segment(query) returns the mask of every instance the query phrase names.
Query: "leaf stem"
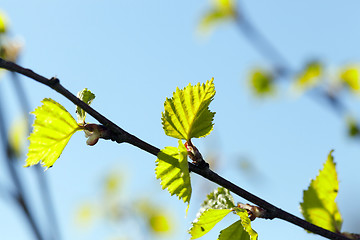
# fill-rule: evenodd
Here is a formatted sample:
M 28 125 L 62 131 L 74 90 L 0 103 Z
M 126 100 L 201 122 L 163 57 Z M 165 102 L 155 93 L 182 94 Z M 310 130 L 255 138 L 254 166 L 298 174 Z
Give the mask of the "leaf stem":
M 91 107 L 79 99 L 61 85 L 57 78 L 48 79 L 35 73 L 31 69 L 26 69 L 14 63 L 6 61 L 0 58 L 0 67 L 12 71 L 22 74 L 50 87 L 68 99 L 76 105 L 80 107 L 106 127 L 113 131 L 113 134 L 110 139 L 119 143 L 126 142 L 139 148 L 155 156 L 160 152 L 160 149 L 148 143 L 125 131 L 121 128 L 99 113 Z M 251 193 L 243 189 L 222 177 L 208 168 L 202 168 L 191 163 L 188 163 L 190 171 L 194 172 L 208 180 L 228 189 L 237 195 L 253 203 L 266 210 L 267 212 L 263 217 L 270 219 L 278 218 L 294 224 L 302 228 L 329 239 L 340 240 L 349 240 L 349 239 L 340 234 L 335 233 L 314 225 L 279 208 L 273 205 Z

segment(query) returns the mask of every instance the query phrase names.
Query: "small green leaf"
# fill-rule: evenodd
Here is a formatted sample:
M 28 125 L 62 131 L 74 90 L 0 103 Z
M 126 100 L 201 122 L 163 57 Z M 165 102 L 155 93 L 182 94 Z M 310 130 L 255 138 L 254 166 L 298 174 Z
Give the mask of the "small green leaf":
M 251 221 L 248 215 L 248 214 L 247 210 L 239 208 L 235 208 L 236 214 L 241 217 L 240 218 L 241 224 L 244 231 L 244 232 L 241 236 L 245 239 L 247 239 L 256 240 L 258 236 L 257 232 L 251 228 Z
M 163 189 L 167 189 L 171 195 L 176 195 L 185 202 L 187 202 L 189 207 L 189 204 L 192 190 L 189 171 L 188 168 L 187 151 L 184 145 L 180 139 L 178 148 L 172 147 L 167 147 L 159 152 L 158 157 L 156 161 L 156 169 L 155 167 L 156 178 L 161 180 L 161 184 Z
M 332 150 L 328 156 L 327 160 L 323 168 L 318 175 L 315 180 L 312 180 L 308 189 L 304 191 L 303 196 L 303 202 L 300 204 L 303 216 L 308 221 L 314 224 L 333 232 L 340 232 L 342 223 L 342 219 L 336 203 L 335 199 L 337 195 L 339 187 L 335 165 L 332 155 Z
M 91 91 L 86 88 L 85 87 L 82 91 L 78 92 L 77 97 L 84 102 L 89 105 L 91 104 L 95 97 L 95 96 Z M 76 106 L 77 120 L 78 123 L 83 125 L 84 123 L 85 125 L 86 112 L 78 106 Z
M 274 80 L 274 78 L 272 74 L 261 69 L 256 69 L 252 71 L 250 79 L 250 84 L 253 91 L 255 95 L 260 96 L 270 95 L 274 93 L 275 89 Z
M 233 0 L 215 0 L 213 5 L 205 14 L 201 20 L 199 25 L 199 29 L 202 31 L 207 31 L 214 27 L 215 27 L 216 24 L 224 22 L 230 20 L 234 20 L 236 17 L 235 1 Z
M 218 187 L 220 188 L 214 190 L 214 191 L 207 195 L 207 199 L 203 202 L 201 206 L 200 213 L 208 209 L 230 209 L 235 207 L 234 201 L 233 198 L 228 189 L 222 187 Z
M 358 124 L 354 118 L 352 117 L 347 117 L 346 122 L 347 122 L 347 126 L 348 134 L 350 137 L 357 137 L 359 135 L 360 131 Z
M 234 223 L 225 229 L 223 229 L 220 233 L 218 240 L 234 240 L 232 239 L 241 240 L 256 240 L 258 235 L 251 227 L 250 224 L 250 219 L 248 224 L 243 222 L 245 221 L 239 220 Z M 247 213 L 243 214 L 247 217 Z M 250 233 L 247 231 L 249 229 Z
M 181 90 L 179 88 L 173 93 L 173 97 L 169 99 L 167 98 L 164 104 L 165 110 L 162 114 L 162 124 L 166 135 L 180 139 L 188 140 L 192 138 L 197 138 L 206 136 L 213 130 L 213 119 L 215 114 L 208 109 L 210 103 L 213 99 L 215 94 L 215 89 L 213 79 L 212 79 L 204 84 L 200 85 L 200 83 L 195 86 L 189 85 Z
M 0 33 L 5 33 L 7 29 L 7 18 L 5 14 L 1 11 L 0 12 Z
M 49 169 L 59 157 L 73 134 L 77 131 L 82 129 L 78 125 L 75 120 L 64 107 L 52 99 L 47 98 L 42 101 L 43 105 L 35 109 L 34 113 L 36 118 L 33 126 L 34 128 L 29 138 L 30 142 L 29 150 L 27 156 L 25 167 L 34 165 L 40 162 Z
M 294 85 L 295 89 L 302 91 L 308 90 L 309 89 L 317 85 L 320 81 L 322 76 L 323 68 L 322 64 L 321 63 L 316 61 L 313 61 L 308 63 L 302 71 L 296 78 Z
M 348 66 L 341 71 L 340 78 L 349 88 L 352 92 L 357 93 L 360 91 L 360 73 L 359 66 Z
M 230 209 L 209 209 L 205 211 L 192 223 L 192 226 L 189 232 L 191 235 L 191 239 L 195 239 L 200 237 L 206 234 L 207 233 L 219 222 L 227 215 L 233 211 Z
M 20 157 L 23 152 L 24 148 L 26 144 L 26 138 L 28 134 L 29 129 L 28 128 L 28 122 L 26 117 L 22 117 L 20 118 L 15 120 L 10 127 L 8 139 L 11 151 L 11 153 L 15 155 L 16 157 Z

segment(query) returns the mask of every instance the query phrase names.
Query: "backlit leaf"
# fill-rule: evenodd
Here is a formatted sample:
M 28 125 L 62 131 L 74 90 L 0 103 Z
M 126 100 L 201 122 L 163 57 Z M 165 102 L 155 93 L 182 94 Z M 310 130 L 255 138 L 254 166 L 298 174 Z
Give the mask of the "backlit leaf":
M 241 229 L 244 231 L 240 233 L 239 231 L 233 232 L 240 235 L 234 235 L 234 239 L 247 239 L 256 240 L 258 237 L 258 235 L 256 231 L 252 229 L 251 225 L 251 221 L 249 217 L 248 218 L 248 214 L 247 210 L 239 208 L 236 208 L 236 214 L 241 217 L 240 218 Z M 225 235 L 222 237 L 230 236 L 227 234 L 231 232 L 231 225 L 230 228 L 229 226 L 230 230 L 228 230 L 229 232 Z
M 308 189 L 304 191 L 303 196 L 303 202 L 300 204 L 301 206 L 302 213 L 305 219 L 306 220 L 314 224 L 331 231 L 336 232 L 341 230 L 342 220 L 341 216 L 336 203 L 335 199 L 337 195 L 339 187 L 335 165 L 332 155 L 332 150 L 328 156 L 327 160 L 324 165 L 324 168 L 320 172 L 316 179 L 311 181 L 310 185 Z
M 94 100 L 95 96 L 91 91 L 86 88 L 85 87 L 82 91 L 78 92 L 77 97 L 84 102 L 89 105 L 90 105 L 93 100 Z M 81 108 L 77 106 L 76 105 L 77 121 L 80 124 L 85 124 L 86 112 Z
M 275 89 L 274 82 L 274 78 L 272 74 L 261 69 L 256 69 L 252 71 L 250 78 L 250 85 L 255 95 L 260 96 L 268 95 L 273 94 Z
M 158 234 L 171 232 L 170 231 L 171 229 L 170 219 L 166 215 L 161 213 L 162 212 L 156 212 L 158 213 L 153 212 L 153 213 L 148 219 L 150 227 L 153 232 Z
M 360 71 L 358 66 L 349 66 L 342 71 L 340 75 L 340 79 L 348 86 L 351 91 L 355 92 L 359 92 L 360 88 Z
M 357 121 L 352 117 L 347 117 L 346 122 L 347 122 L 347 126 L 348 134 L 350 137 L 355 137 L 359 135 L 360 131 Z
M 216 0 L 212 1 L 214 2 L 213 6 L 207 11 L 201 20 L 199 26 L 200 30 L 205 31 L 207 31 L 214 27 L 216 24 L 230 20 L 234 20 L 236 16 L 235 1 L 233 0 Z
M 230 209 L 209 209 L 205 211 L 192 223 L 192 226 L 189 232 L 191 235 L 191 239 L 195 239 L 200 237 L 206 234 L 207 233 L 219 222 L 227 215 L 233 211 Z
M 189 204 L 192 190 L 191 186 L 189 170 L 188 171 L 187 151 L 183 143 L 179 139 L 179 144 L 178 148 L 174 147 L 167 147 L 159 152 L 158 157 L 156 161 L 156 169 L 155 167 L 156 178 L 161 180 L 161 184 L 163 189 L 167 189 L 171 195 L 176 195 L 185 202 Z
M 220 188 L 214 190 L 214 191 L 207 195 L 207 199 L 203 202 L 201 206 L 200 213 L 208 209 L 230 209 L 234 207 L 235 207 L 234 201 L 233 198 L 228 189 L 222 187 L 218 187 Z
M 304 91 L 309 89 L 317 85 L 320 81 L 322 76 L 323 68 L 320 62 L 314 61 L 307 64 L 300 74 L 298 74 L 295 80 L 294 86 L 297 90 Z
M 95 206 L 91 203 L 84 203 L 76 210 L 75 219 L 75 223 L 80 227 L 90 227 L 95 217 L 96 210 L 96 206 Z
M 28 123 L 27 118 L 23 117 L 22 118 L 16 119 L 12 124 L 9 131 L 9 135 L 8 137 L 11 150 L 11 151 L 16 157 L 20 157 L 23 152 L 26 142 L 26 138 L 28 134 Z
M 7 29 L 7 18 L 5 14 L 1 11 L 0 12 L 0 33 L 5 33 Z
M 213 130 L 213 119 L 215 114 L 209 110 L 209 103 L 213 100 L 215 93 L 215 89 L 213 79 L 212 79 L 204 84 L 200 85 L 200 83 L 194 86 L 190 84 L 181 91 L 178 87 L 173 94 L 173 97 L 169 99 L 167 98 L 164 104 L 165 110 L 162 114 L 162 124 L 166 135 L 180 139 L 188 140 L 192 138 L 197 138 L 206 136 Z
M 42 101 L 43 105 L 35 109 L 33 113 L 36 118 L 33 126 L 34 128 L 29 138 L 30 144 L 25 167 L 31 166 L 40 162 L 47 168 L 51 167 L 61 154 L 71 137 L 76 131 L 81 130 L 75 120 L 64 107 L 52 99 L 47 98 Z
M 148 226 L 153 233 L 161 235 L 165 234 L 169 234 L 172 233 L 173 227 L 174 229 L 172 216 L 164 206 L 160 204 L 156 204 L 152 203 L 152 201 L 146 198 L 142 198 L 137 200 L 134 206 L 139 213 L 146 221 L 148 225 Z

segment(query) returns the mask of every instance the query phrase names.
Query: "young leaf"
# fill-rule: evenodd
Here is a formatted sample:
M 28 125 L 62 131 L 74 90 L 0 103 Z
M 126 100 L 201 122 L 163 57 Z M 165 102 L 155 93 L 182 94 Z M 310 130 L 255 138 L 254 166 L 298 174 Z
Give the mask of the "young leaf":
M 248 214 L 247 210 L 239 208 L 236 208 L 235 210 L 237 215 L 240 216 L 240 220 L 244 233 L 241 234 L 241 237 L 243 237 L 238 239 L 247 239 L 256 240 L 258 236 L 257 232 L 251 228 L 251 221 L 248 215 Z
M 23 152 L 24 148 L 26 144 L 26 138 L 28 134 L 28 125 L 27 118 L 23 117 L 22 118 L 16 119 L 16 120 L 10 127 L 8 139 L 11 151 L 11 153 L 15 155 L 16 157 L 20 157 Z
M 241 240 L 256 240 L 258 235 L 251 227 L 250 225 L 250 221 L 245 223 L 241 220 L 239 220 L 234 223 L 225 229 L 223 229 L 220 233 L 218 240 L 234 240 L 232 239 Z M 247 213 L 243 214 L 248 218 Z
M 235 0 L 215 0 L 214 3 L 213 7 L 205 14 L 201 21 L 199 25 L 200 30 L 205 31 L 207 31 L 212 28 L 217 24 L 223 22 L 227 20 L 234 20 L 236 16 L 235 4 Z
M 351 91 L 355 93 L 360 91 L 360 75 L 359 66 L 349 66 L 342 71 L 340 75 L 340 79 L 348 86 Z
M 215 94 L 215 89 L 213 79 L 203 84 L 201 86 L 199 82 L 196 86 L 189 85 L 181 90 L 178 87 L 173 94 L 173 97 L 169 99 L 167 98 L 164 104 L 165 110 L 162 114 L 162 124 L 166 135 L 180 139 L 188 140 L 192 138 L 197 138 L 206 136 L 213 130 L 213 124 L 212 122 L 215 114 L 208 109 L 210 103 L 213 99 Z
M 208 209 L 201 214 L 200 217 L 195 220 L 192 224 L 192 226 L 189 232 L 191 235 L 191 239 L 195 239 L 200 237 L 206 234 L 207 233 L 219 222 L 227 215 L 233 211 L 230 209 Z
M 34 113 L 36 118 L 33 126 L 34 128 L 29 138 L 30 142 L 29 150 L 27 156 L 25 167 L 34 165 L 40 162 L 49 169 L 59 157 L 73 134 L 77 131 L 82 129 L 78 125 L 75 120 L 65 108 L 54 100 L 46 98 L 42 101 L 43 105 L 35 109 Z
M 318 175 L 315 180 L 312 180 L 308 189 L 304 191 L 303 196 L 303 202 L 300 204 L 303 216 L 308 221 L 323 228 L 327 229 L 334 232 L 338 232 L 341 230 L 342 220 L 341 216 L 336 203 L 335 199 L 337 195 L 339 187 L 335 165 L 332 155 L 332 150 L 328 156 L 327 160 L 323 168 Z
M 77 97 L 84 102 L 89 105 L 91 104 L 95 97 L 95 96 L 91 91 L 86 88 L 85 87 L 82 91 L 78 92 Z M 83 109 L 78 106 L 76 106 L 76 108 L 77 120 L 78 124 L 85 124 L 86 113 Z
M 161 184 L 163 189 L 167 188 L 171 195 L 175 194 L 181 199 L 189 204 L 192 190 L 191 186 L 189 170 L 188 171 L 187 151 L 184 145 L 180 139 L 178 148 L 172 147 L 167 147 L 159 152 L 158 157 L 156 161 L 156 169 L 155 167 L 156 178 L 161 180 Z
M 269 95 L 273 94 L 275 90 L 274 79 L 273 75 L 270 73 L 261 69 L 255 69 L 251 74 L 250 80 L 250 84 L 253 91 L 257 96 L 262 96 Z
M 231 209 L 235 207 L 234 201 L 233 198 L 228 189 L 222 187 L 218 187 L 220 188 L 216 189 L 208 195 L 207 194 L 207 199 L 203 202 L 201 206 L 200 213 L 203 212 L 208 209 Z
M 314 61 L 309 63 L 308 63 L 303 70 L 296 78 L 294 85 L 295 88 L 301 91 L 303 91 L 313 87 L 317 84 L 318 84 L 321 79 L 323 68 L 320 62 Z
M 5 33 L 7 29 L 7 18 L 5 14 L 1 11 L 0 12 L 0 33 Z

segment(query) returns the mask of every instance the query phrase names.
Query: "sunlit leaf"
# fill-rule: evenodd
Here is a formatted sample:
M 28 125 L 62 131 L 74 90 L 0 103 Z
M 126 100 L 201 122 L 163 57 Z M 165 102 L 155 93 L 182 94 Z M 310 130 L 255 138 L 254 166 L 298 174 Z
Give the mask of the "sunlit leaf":
M 336 203 L 335 199 L 337 195 L 339 187 L 335 165 L 332 155 L 332 150 L 328 156 L 327 160 L 324 165 L 324 168 L 320 172 L 316 179 L 311 181 L 310 185 L 308 189 L 304 191 L 303 198 L 303 202 L 300 204 L 301 206 L 302 213 L 306 220 L 316 225 L 334 232 L 341 231 L 342 219 Z
M 360 131 L 358 124 L 354 118 L 350 117 L 348 117 L 346 123 L 347 121 L 348 135 L 351 137 L 355 137 L 359 135 Z
M 9 142 L 13 155 L 14 153 L 17 158 L 21 155 L 26 142 L 26 138 L 28 134 L 28 123 L 27 118 L 23 117 L 22 117 L 13 122 L 10 128 L 8 139 L 9 137 Z
M 236 237 L 236 239 L 247 239 L 256 240 L 258 236 L 257 232 L 251 228 L 251 221 L 248 215 L 248 214 L 247 210 L 239 208 L 235 208 L 236 213 L 239 217 L 240 215 L 240 221 L 242 228 L 242 229 L 244 232 L 239 235 L 239 238 Z M 229 235 L 224 235 L 224 237 L 227 236 Z M 237 232 L 238 234 L 240 233 L 238 232 Z M 230 234 L 230 229 L 229 232 Z
M 118 171 L 112 171 L 107 177 L 106 175 L 105 184 L 105 193 L 108 195 L 116 195 L 119 191 L 123 181 L 123 175 Z
M 340 79 L 348 86 L 351 91 L 355 92 L 359 92 L 360 88 L 360 71 L 359 66 L 350 66 L 344 69 L 343 69 L 340 75 Z
M 192 138 L 197 138 L 206 136 L 213 130 L 213 119 L 215 114 L 209 110 L 209 103 L 213 100 L 215 93 L 215 89 L 213 79 L 212 79 L 204 84 L 200 85 L 200 83 L 194 86 L 190 84 L 181 91 L 178 87 L 173 94 L 173 97 L 169 99 L 167 98 L 164 104 L 165 110 L 162 114 L 162 122 L 165 133 L 169 136 L 180 139 L 188 140 Z
M 251 72 L 250 81 L 250 85 L 255 95 L 259 96 L 263 96 L 273 94 L 275 90 L 274 79 L 273 75 L 270 73 L 264 70 L 260 69 L 256 69 Z
M 169 219 L 166 215 L 159 213 L 155 213 L 150 216 L 149 217 L 149 224 L 152 231 L 158 234 L 162 233 L 166 233 L 170 231 L 171 229 L 171 227 Z
M 7 29 L 7 18 L 5 14 L 0 10 L 0 33 L 5 33 Z
M 253 232 L 251 236 L 246 230 L 245 232 L 244 227 L 241 220 L 239 220 L 237 221 L 225 229 L 223 229 L 220 233 L 218 240 L 235 240 L 233 239 L 240 240 L 256 240 L 257 238 L 257 233 L 253 230 L 252 229 Z
M 151 200 L 144 198 L 146 199 L 141 199 L 135 203 L 135 207 L 139 212 L 147 221 L 149 227 L 152 232 L 156 234 L 168 234 L 172 232 L 173 228 L 172 224 L 173 222 L 171 215 L 168 212 L 164 207 L 163 205 L 160 206 L 151 202 Z
M 234 207 L 235 207 L 234 201 L 233 198 L 228 189 L 221 187 L 220 187 L 209 194 L 207 196 L 206 200 L 203 202 L 201 206 L 200 213 L 208 209 L 230 209 Z
M 171 195 L 176 195 L 185 202 L 187 202 L 189 207 L 189 204 L 192 190 L 189 171 L 188 168 L 187 151 L 183 143 L 179 139 L 179 144 L 178 148 L 172 147 L 167 147 L 159 152 L 158 157 L 156 161 L 156 169 L 155 167 L 156 178 L 161 180 L 161 184 L 163 189 L 167 189 Z
M 189 232 L 191 235 L 191 239 L 195 239 L 200 237 L 206 234 L 207 233 L 219 222 L 227 215 L 233 211 L 230 209 L 209 209 L 205 211 L 192 223 L 192 226 Z
M 77 131 L 81 129 L 78 125 L 75 120 L 65 108 L 54 100 L 46 98 L 42 101 L 43 105 L 35 109 L 33 113 L 36 118 L 33 126 L 34 128 L 29 138 L 30 144 L 25 167 L 31 166 L 40 162 L 47 168 L 51 167 L 61 154 L 73 134 Z
M 77 97 L 84 102 L 89 105 L 91 104 L 95 97 L 95 96 L 91 91 L 86 88 L 85 87 L 82 91 L 78 92 Z M 77 121 L 80 124 L 85 124 L 86 112 L 81 108 L 77 106 L 76 105 Z
M 297 90 L 304 91 L 309 89 L 317 85 L 320 81 L 322 77 L 323 72 L 323 68 L 321 63 L 316 61 L 314 61 L 307 64 L 300 74 L 298 74 L 295 80 L 294 85 L 295 89 Z
M 199 29 L 202 31 L 207 31 L 214 27 L 216 24 L 227 21 L 232 20 L 234 20 L 236 16 L 235 1 L 233 0 L 215 0 L 212 2 L 214 2 L 213 6 L 205 13 L 201 20 L 199 25 Z
M 89 203 L 83 203 L 77 210 L 75 216 L 75 220 L 76 224 L 82 227 L 89 227 L 93 221 L 95 217 L 96 208 L 93 204 Z

